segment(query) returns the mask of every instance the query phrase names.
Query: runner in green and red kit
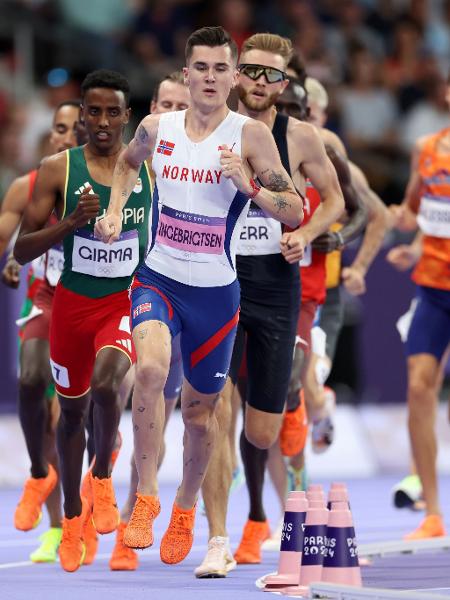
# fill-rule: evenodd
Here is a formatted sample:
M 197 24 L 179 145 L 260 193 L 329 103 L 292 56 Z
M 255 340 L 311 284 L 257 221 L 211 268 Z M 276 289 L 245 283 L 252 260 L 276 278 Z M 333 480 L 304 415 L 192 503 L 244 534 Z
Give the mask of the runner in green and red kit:
M 122 212 L 122 235 L 114 245 L 106 245 L 94 237 L 93 230 L 96 218 L 102 217 L 108 205 L 113 172 L 117 158 L 123 147 L 123 130 L 129 119 L 129 83 L 120 73 L 102 70 L 88 74 L 82 85 L 82 116 L 86 126 L 89 141 L 85 146 L 66 151 L 48 159 L 42 164 L 36 184 L 34 200 L 27 208 L 15 250 L 16 259 L 23 264 L 59 242 L 64 244 L 64 269 L 55 294 L 50 335 L 50 362 L 61 407 L 57 437 L 64 495 L 63 535 L 60 550 L 60 561 L 66 571 L 75 571 L 83 562 L 85 551 L 82 528 L 90 515 L 91 506 L 80 494 L 80 482 L 85 439 L 84 427 L 89 405 L 89 394 L 94 404 L 94 430 L 96 459 L 90 475 L 90 486 L 92 494 L 92 520 L 98 533 L 108 533 L 115 530 L 120 520 L 112 484 L 110 460 L 116 437 L 120 414 L 118 395 L 119 386 L 134 359 L 129 323 L 129 303 L 127 290 L 135 269 L 143 258 L 147 243 L 148 215 L 151 197 L 151 186 L 148 168 L 144 162 L 129 202 Z M 54 209 L 61 220 L 52 227 L 43 227 Z

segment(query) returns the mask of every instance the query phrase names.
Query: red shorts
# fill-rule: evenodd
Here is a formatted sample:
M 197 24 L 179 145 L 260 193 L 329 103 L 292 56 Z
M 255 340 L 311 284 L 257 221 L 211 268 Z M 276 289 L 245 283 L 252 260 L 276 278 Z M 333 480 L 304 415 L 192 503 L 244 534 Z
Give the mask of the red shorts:
M 308 355 L 311 351 L 311 332 L 313 325 L 318 305 L 317 301 L 309 300 L 311 301 L 301 302 L 300 313 L 297 326 L 297 335 L 296 344 L 302 345 L 303 351 Z
M 21 339 L 24 342 L 31 339 L 41 339 L 48 340 L 49 336 L 52 307 L 55 290 L 46 280 L 41 280 L 39 285 L 37 288 L 33 298 L 33 305 L 44 312 L 27 321 L 23 327 Z
M 135 353 L 131 335 L 129 318 L 130 304 L 127 290 L 112 294 L 99 298 L 90 298 L 71 291 L 58 284 L 55 293 L 50 331 L 50 357 L 52 372 L 58 394 L 65 397 L 79 397 L 88 393 L 96 356 L 100 350 L 107 347 L 112 347 L 126 354 L 132 364 L 135 360 Z

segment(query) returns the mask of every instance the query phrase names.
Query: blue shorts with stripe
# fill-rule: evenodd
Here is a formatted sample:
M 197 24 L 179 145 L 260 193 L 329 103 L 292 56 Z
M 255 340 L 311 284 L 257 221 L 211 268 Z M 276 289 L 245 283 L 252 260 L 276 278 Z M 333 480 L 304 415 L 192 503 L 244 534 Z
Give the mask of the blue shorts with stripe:
M 445 290 L 422 286 L 418 286 L 416 296 L 418 301 L 413 315 L 406 342 L 406 351 L 408 356 L 420 354 L 424 353 L 434 355 L 439 362 L 441 360 L 450 342 L 450 290 Z
M 180 332 L 180 339 L 184 376 L 194 389 L 204 394 L 217 393 L 224 387 L 230 363 L 239 313 L 240 290 L 238 280 L 227 286 L 213 287 L 199 287 L 187 285 L 166 277 L 150 269 L 144 264 L 137 270 L 130 289 L 131 305 L 131 324 L 133 330 L 139 323 L 155 320 L 165 323 L 168 327 L 173 338 Z

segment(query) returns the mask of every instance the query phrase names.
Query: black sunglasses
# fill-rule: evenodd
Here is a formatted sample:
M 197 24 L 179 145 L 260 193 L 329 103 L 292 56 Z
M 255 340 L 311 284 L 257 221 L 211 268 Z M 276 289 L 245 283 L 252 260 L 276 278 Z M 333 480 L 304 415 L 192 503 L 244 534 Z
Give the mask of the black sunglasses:
M 251 79 L 255 81 L 259 79 L 263 74 L 268 84 L 273 83 L 280 82 L 286 79 L 286 73 L 278 69 L 271 67 L 264 66 L 257 64 L 240 64 L 238 67 L 239 71 L 247 76 Z

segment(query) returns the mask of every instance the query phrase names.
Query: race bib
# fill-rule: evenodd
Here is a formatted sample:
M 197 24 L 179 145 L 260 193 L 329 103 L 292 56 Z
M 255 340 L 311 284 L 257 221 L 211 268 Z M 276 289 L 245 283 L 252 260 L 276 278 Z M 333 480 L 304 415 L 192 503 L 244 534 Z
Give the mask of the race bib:
M 112 244 L 106 244 L 96 238 L 93 232 L 82 230 L 78 230 L 74 236 L 74 242 L 72 256 L 72 271 L 96 277 L 105 277 L 110 278 L 131 276 L 139 263 L 139 240 L 137 230 L 131 230 L 122 233 L 117 241 Z
M 250 207 L 245 223 L 240 234 L 240 238 L 236 254 L 245 256 L 252 255 L 267 255 L 280 253 L 280 244 L 282 232 L 281 225 L 278 221 L 266 216 L 263 210 L 258 207 Z
M 417 217 L 417 223 L 424 234 L 435 237 L 450 239 L 450 198 L 446 198 L 441 200 L 437 200 L 427 197 L 422 197 L 421 200 L 419 213 Z
M 311 266 L 312 260 L 312 248 L 311 244 L 309 244 L 305 246 L 303 258 L 299 261 L 300 267 L 307 267 Z
M 35 259 L 31 262 L 31 266 L 33 271 L 34 276 L 38 279 L 44 279 L 45 275 L 45 267 L 46 255 L 44 254 Z
M 165 246 L 180 251 L 179 258 L 192 259 L 192 255 L 204 255 L 203 259 L 206 263 L 218 255 L 222 255 L 224 251 L 226 227 L 226 218 L 218 217 L 212 217 L 190 213 L 163 206 L 160 214 L 156 238 L 156 242 L 161 246 Z
M 53 247 L 47 252 L 47 256 L 46 269 L 45 275 L 48 282 L 51 286 L 55 287 L 59 280 L 63 269 L 64 263 L 64 257 L 62 245 L 58 245 L 60 246 Z

